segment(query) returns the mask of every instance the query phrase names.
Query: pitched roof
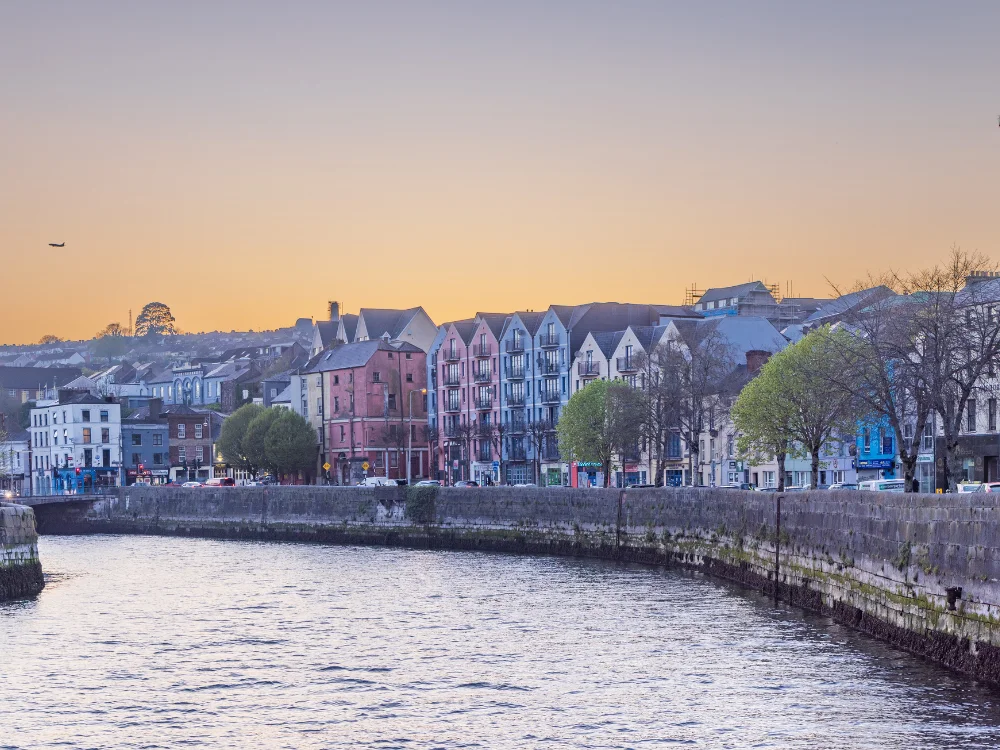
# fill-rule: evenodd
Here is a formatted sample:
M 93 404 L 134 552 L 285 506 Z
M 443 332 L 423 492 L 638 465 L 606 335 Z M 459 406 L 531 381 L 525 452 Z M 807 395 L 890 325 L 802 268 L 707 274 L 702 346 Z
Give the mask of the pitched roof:
M 96 389 L 97 383 L 90 378 L 81 375 L 81 376 L 65 384 L 62 388 L 73 390 L 83 390 L 90 391 Z
M 545 311 L 540 312 L 532 311 L 519 311 L 514 314 L 525 327 L 529 335 L 534 335 L 537 331 L 546 313 Z M 504 330 L 504 334 L 506 334 L 506 330 L 513 324 L 514 316 L 512 316 Z
M 360 315 L 364 318 L 365 328 L 369 339 L 381 338 L 388 333 L 390 340 L 399 338 L 406 326 L 421 308 L 416 307 L 404 310 L 368 308 L 361 308 Z
M 380 350 L 397 351 L 401 349 L 392 346 L 380 339 L 373 339 L 345 344 L 323 352 L 313 357 L 302 371 L 307 373 L 318 372 L 324 372 L 365 366 L 374 354 Z
M 348 342 L 353 342 L 355 337 L 359 318 L 358 314 L 346 313 L 341 315 L 340 320 L 344 327 L 346 340 Z
M 653 305 L 661 317 L 678 318 L 702 318 L 703 316 L 691 307 L 678 305 Z
M 476 327 L 476 322 L 474 318 L 469 318 L 456 321 L 453 321 L 446 326 L 450 327 L 453 326 L 461 338 L 464 343 L 468 345 L 471 341 Z
M 595 343 L 603 354 L 605 358 L 610 358 L 613 354 L 624 332 L 603 332 L 592 332 L 591 335 Z
M 53 368 L 20 367 L 0 366 L 0 387 L 8 389 L 29 390 L 41 390 L 47 387 L 59 387 L 81 375 L 81 369 L 77 367 Z
M 290 384 L 284 388 L 275 398 L 271 399 L 271 404 L 286 403 L 291 404 L 291 386 Z
M 727 287 L 721 287 L 708 289 L 697 301 L 698 304 L 733 298 L 742 299 L 745 295 L 751 291 L 770 291 L 760 280 Z
M 322 348 L 328 347 L 336 338 L 340 320 L 334 321 L 319 321 L 314 324 L 319 334 Z
M 878 286 L 843 295 L 825 304 L 806 318 L 806 323 L 811 324 L 830 319 L 839 315 L 843 315 L 867 303 L 872 303 L 885 296 L 894 294 L 888 287 Z
M 658 326 L 629 326 L 644 351 L 649 352 L 655 345 L 659 343 L 667 329 L 666 325 Z
M 224 380 L 232 379 L 244 372 L 247 368 L 242 366 L 236 362 L 225 362 L 210 369 L 203 377 L 206 378 L 218 378 Z
M 766 318 L 754 316 L 725 316 L 694 322 L 695 334 L 699 343 L 712 333 L 717 333 L 727 345 L 734 350 L 734 354 L 743 355 L 749 351 L 763 351 L 775 353 L 785 348 L 788 342 Z
M 504 313 L 489 313 L 477 312 L 475 318 L 485 322 L 494 336 L 499 340 L 502 335 L 504 329 L 507 322 L 510 318 L 510 314 Z

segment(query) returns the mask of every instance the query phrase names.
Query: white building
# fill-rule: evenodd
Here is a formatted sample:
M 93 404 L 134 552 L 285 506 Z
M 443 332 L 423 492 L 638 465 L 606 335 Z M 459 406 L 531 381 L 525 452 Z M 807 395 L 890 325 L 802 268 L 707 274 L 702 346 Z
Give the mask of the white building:
M 31 487 L 34 494 L 73 492 L 81 493 L 119 485 L 122 461 L 120 405 L 112 399 L 103 399 L 87 393 L 74 393 L 62 391 L 58 401 L 44 401 L 31 410 L 30 438 L 31 462 Z
M 22 494 L 26 487 L 25 479 L 30 461 L 29 454 L 29 445 L 30 437 L 26 430 L 7 434 L 5 439 L 0 443 L 0 499 L 8 492 L 16 496 Z

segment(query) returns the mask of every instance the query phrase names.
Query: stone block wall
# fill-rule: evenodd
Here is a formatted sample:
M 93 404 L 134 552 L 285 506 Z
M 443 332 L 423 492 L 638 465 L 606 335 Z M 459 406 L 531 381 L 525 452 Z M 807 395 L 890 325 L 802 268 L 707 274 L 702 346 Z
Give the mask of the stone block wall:
M 44 583 L 38 553 L 35 517 L 31 508 L 7 503 L 0 503 L 0 601 L 31 596 L 38 593 L 43 587 Z

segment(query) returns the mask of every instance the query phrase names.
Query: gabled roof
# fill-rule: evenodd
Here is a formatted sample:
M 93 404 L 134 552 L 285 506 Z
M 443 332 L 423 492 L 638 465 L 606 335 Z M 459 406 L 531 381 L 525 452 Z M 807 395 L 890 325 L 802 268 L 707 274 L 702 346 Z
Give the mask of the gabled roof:
M 511 316 L 504 329 L 504 335 L 506 335 L 507 331 L 514 323 L 516 317 L 525 328 L 529 335 L 534 335 L 537 331 L 547 311 L 538 312 L 536 311 L 518 311 Z
M 19 367 L 3 366 L 0 369 L 0 388 L 23 390 L 42 390 L 47 387 L 59 387 L 81 375 L 81 369 L 77 367 L 52 368 Z
M 476 327 L 476 320 L 473 318 L 469 318 L 451 322 L 445 327 L 454 327 L 462 340 L 466 345 L 470 344 Z
M 310 360 L 303 372 L 309 373 L 316 372 L 324 372 L 365 366 L 374 354 L 378 351 L 423 351 L 418 348 L 408 344 L 400 347 L 393 346 L 380 339 L 373 339 L 345 344 L 320 353 Z
M 475 315 L 476 319 L 486 323 L 495 338 L 500 339 L 506 324 L 510 318 L 510 314 L 504 313 L 487 313 L 479 312 Z
M 210 368 L 203 377 L 208 378 L 227 380 L 233 379 L 248 369 L 237 362 L 225 362 Z
M 315 328 L 319 334 L 321 346 L 324 348 L 328 347 L 336 338 L 339 325 L 339 320 L 335 321 L 319 321 L 315 323 Z
M 341 314 L 340 321 L 344 327 L 345 337 L 347 342 L 353 342 L 355 338 L 356 334 L 359 317 L 357 314 L 349 313 Z
M 697 346 L 713 334 L 720 336 L 723 342 L 732 349 L 734 357 L 738 360 L 743 358 L 748 351 L 765 351 L 773 354 L 785 348 L 788 342 L 766 318 L 754 316 L 724 316 L 696 321 L 672 321 L 685 343 L 690 347 Z
M 590 334 L 596 344 L 606 359 L 612 356 L 624 332 L 601 332 L 593 332 Z
M 693 309 L 693 307 L 677 305 L 653 305 L 661 317 L 678 318 L 700 318 L 705 317 Z
M 812 324 L 828 320 L 837 316 L 846 314 L 866 304 L 870 304 L 894 293 L 887 286 L 878 286 L 843 295 L 823 305 L 806 319 L 806 324 Z
M 747 294 L 752 291 L 764 291 L 770 293 L 766 286 L 760 281 L 753 281 L 733 286 L 713 288 L 709 289 L 697 301 L 698 304 L 732 298 L 741 299 Z
M 369 339 L 376 339 L 388 334 L 390 340 L 398 339 L 406 327 L 421 308 L 416 307 L 404 310 L 368 308 L 361 308 L 360 315 L 364 320 L 366 332 Z
M 289 384 L 274 398 L 271 400 L 271 404 L 287 403 L 291 404 L 291 385 Z
M 666 325 L 660 326 L 629 326 L 635 336 L 639 344 L 645 352 L 649 352 L 654 346 L 659 343 L 667 329 Z
M 75 390 L 92 391 L 96 389 L 97 383 L 90 378 L 81 375 L 81 376 L 65 384 L 62 388 L 70 390 Z

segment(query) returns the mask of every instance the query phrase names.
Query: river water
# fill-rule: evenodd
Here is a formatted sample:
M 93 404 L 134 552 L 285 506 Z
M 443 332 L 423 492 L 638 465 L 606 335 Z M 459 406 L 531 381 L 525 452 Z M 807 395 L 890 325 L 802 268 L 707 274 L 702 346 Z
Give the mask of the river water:
M 678 745 L 711 748 L 994 748 L 1000 746 L 1000 694 L 848 630 L 731 585 L 681 572 L 568 559 L 171 538 L 94 536 L 41 539 L 48 586 L 37 599 L 0 605 L 0 748 L 158 748 L 203 747 L 292 748 L 637 748 Z

